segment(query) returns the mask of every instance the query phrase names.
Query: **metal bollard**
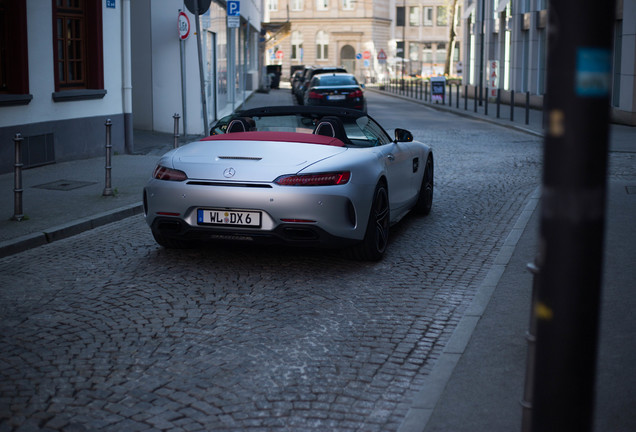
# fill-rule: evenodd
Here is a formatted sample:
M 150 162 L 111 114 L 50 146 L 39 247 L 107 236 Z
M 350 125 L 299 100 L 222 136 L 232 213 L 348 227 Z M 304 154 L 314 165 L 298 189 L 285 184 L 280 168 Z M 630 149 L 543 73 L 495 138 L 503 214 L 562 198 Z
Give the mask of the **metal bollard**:
M 14 138 L 15 153 L 14 174 L 14 214 L 11 219 L 16 221 L 20 221 L 24 220 L 23 207 L 22 168 L 23 166 L 22 159 L 22 151 L 21 146 L 23 139 L 20 133 L 17 133 Z
M 510 120 L 513 121 L 514 121 L 514 114 L 515 98 L 515 94 L 514 90 L 511 91 L 510 108 Z
M 450 84 L 448 85 L 449 93 L 449 106 L 453 107 L 452 106 L 452 84 Z
M 468 87 L 466 84 L 464 87 L 464 110 L 467 111 L 468 101 Z
M 459 105 L 460 91 L 460 84 L 457 84 L 456 87 L 456 108 L 459 109 Z
M 174 149 L 178 148 L 179 128 L 179 120 L 180 116 L 177 112 L 173 115 L 174 123 Z
M 526 107 L 525 116 L 525 124 L 528 125 L 529 123 L 529 118 L 530 100 L 530 92 L 526 92 L 526 104 L 525 109 Z
M 487 86 L 485 89 L 485 115 L 488 116 L 488 111 L 489 93 L 489 89 Z
M 500 113 L 501 95 L 501 89 L 499 88 L 497 89 L 496 112 L 496 117 L 499 118 L 500 118 Z
M 113 196 L 113 191 L 111 185 L 111 152 L 112 148 L 111 141 L 111 129 L 112 123 L 110 119 L 107 119 L 105 123 L 106 129 L 106 153 L 105 176 L 105 187 L 103 191 L 103 196 Z
M 531 432 L 531 426 L 532 404 L 533 397 L 532 392 L 532 386 L 534 381 L 535 369 L 534 358 L 535 360 L 537 321 L 535 315 L 534 309 L 537 303 L 537 294 L 538 276 L 541 268 L 536 263 L 528 263 L 527 268 L 533 275 L 533 280 L 531 298 L 531 305 L 529 327 L 526 335 L 526 339 L 528 343 L 526 367 L 526 372 L 523 398 L 520 402 L 522 406 L 522 432 Z
M 474 112 L 477 113 L 478 107 L 477 109 L 478 99 L 478 88 L 479 87 L 475 86 L 474 93 Z

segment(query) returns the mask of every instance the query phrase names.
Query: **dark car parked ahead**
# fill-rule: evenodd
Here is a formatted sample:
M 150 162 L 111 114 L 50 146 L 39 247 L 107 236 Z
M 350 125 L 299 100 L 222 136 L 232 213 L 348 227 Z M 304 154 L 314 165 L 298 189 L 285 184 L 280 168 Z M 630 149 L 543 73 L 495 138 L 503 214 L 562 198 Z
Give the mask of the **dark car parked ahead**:
M 295 95 L 297 88 L 300 83 L 302 79 L 303 74 L 303 70 L 296 70 L 292 75 L 290 80 L 291 88 L 292 95 Z
M 328 67 L 305 67 L 302 78 L 298 85 L 295 93 L 297 100 L 299 104 L 304 104 L 305 94 L 308 88 L 310 82 L 312 78 L 316 75 L 326 73 L 330 73 L 341 72 L 345 73 L 348 71 L 344 68 L 340 67 Z
M 360 85 L 354 75 L 346 73 L 324 73 L 313 76 L 304 97 L 304 104 L 312 106 L 324 106 L 347 107 L 366 112 L 367 108 L 362 84 Z

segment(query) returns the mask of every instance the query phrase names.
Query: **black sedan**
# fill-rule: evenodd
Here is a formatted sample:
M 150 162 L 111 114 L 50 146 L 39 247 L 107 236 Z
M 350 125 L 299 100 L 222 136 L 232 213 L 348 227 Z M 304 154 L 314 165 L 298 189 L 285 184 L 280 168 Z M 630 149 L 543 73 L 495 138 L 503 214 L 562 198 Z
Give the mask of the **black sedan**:
M 325 106 L 344 107 L 351 108 L 366 112 L 366 101 L 364 95 L 363 86 L 359 84 L 354 75 L 347 73 L 316 74 L 311 80 L 304 96 L 304 104 L 311 106 Z

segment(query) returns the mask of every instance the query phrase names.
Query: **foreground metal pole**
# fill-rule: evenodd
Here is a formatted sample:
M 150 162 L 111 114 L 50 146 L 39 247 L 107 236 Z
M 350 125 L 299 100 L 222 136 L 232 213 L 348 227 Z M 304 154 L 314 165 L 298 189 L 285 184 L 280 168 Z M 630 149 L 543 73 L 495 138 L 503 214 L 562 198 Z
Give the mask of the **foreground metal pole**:
M 17 221 L 22 221 L 24 217 L 23 210 L 23 197 L 22 174 L 22 166 L 23 168 L 21 146 L 23 139 L 20 133 L 17 133 L 14 138 L 15 155 L 14 172 L 14 214 L 11 219 Z
M 541 250 L 538 263 L 540 268 L 537 301 L 533 311 L 537 320 L 537 338 L 533 395 L 532 432 L 568 431 L 587 432 L 593 431 L 596 371 L 604 237 L 612 66 L 612 44 L 615 21 L 615 0 L 607 0 L 602 8 L 595 2 L 582 2 L 578 0 L 550 0 L 548 8 L 547 106 L 548 122 L 544 140 L 543 178 L 539 240 Z
M 107 119 L 105 123 L 106 129 L 106 146 L 105 144 L 106 152 L 105 175 L 105 187 L 103 191 L 103 196 L 113 196 L 113 191 L 111 185 L 111 152 L 112 148 L 111 141 L 111 129 L 112 123 L 110 119 Z
M 526 266 L 533 276 L 533 281 L 531 297 L 531 305 L 529 327 L 526 335 L 526 339 L 528 344 L 527 351 L 527 355 L 526 372 L 523 397 L 521 401 L 522 409 L 522 432 L 530 432 L 532 409 L 532 388 L 535 376 L 535 366 L 534 361 L 536 350 L 536 328 L 537 322 L 535 314 L 533 312 L 535 304 L 536 306 L 538 277 L 540 270 L 536 263 L 530 263 Z
M 180 116 L 177 112 L 173 115 L 174 123 L 174 142 L 173 146 L 175 149 L 178 148 L 179 130 L 179 120 Z

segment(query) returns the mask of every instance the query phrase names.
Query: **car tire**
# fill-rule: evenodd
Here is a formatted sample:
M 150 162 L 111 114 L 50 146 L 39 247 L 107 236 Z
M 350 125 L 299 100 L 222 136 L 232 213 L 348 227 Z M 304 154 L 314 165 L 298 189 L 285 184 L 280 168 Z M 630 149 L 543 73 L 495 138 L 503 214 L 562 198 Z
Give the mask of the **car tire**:
M 387 188 L 384 183 L 378 183 L 374 191 L 373 200 L 371 207 L 365 235 L 363 241 L 353 247 L 353 254 L 355 258 L 367 261 L 377 261 L 382 258 L 388 244 L 390 224 L 390 212 Z
M 194 247 L 195 243 L 191 241 L 185 240 L 181 240 L 167 237 L 155 231 L 152 231 L 152 234 L 157 244 L 167 249 L 188 249 Z
M 417 213 L 425 216 L 429 214 L 431 210 L 433 201 L 434 181 L 434 165 L 432 156 L 429 155 L 427 160 L 419 193 L 418 199 L 414 208 Z

